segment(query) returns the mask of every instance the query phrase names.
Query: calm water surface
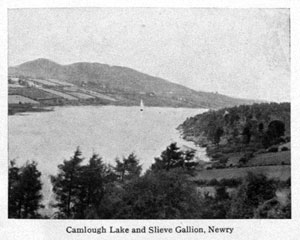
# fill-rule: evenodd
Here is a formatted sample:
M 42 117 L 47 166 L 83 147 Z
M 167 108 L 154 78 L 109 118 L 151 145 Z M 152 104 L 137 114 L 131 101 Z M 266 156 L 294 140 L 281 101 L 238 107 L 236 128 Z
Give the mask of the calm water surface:
M 105 162 L 113 164 L 116 157 L 128 156 L 132 151 L 137 155 L 144 170 L 150 167 L 153 162 L 154 157 L 158 157 L 163 150 L 172 142 L 177 142 L 179 146 L 184 145 L 198 149 L 197 156 L 206 161 L 205 149 L 195 147 L 193 143 L 184 141 L 176 129 L 176 127 L 188 117 L 204 112 L 204 109 L 167 108 L 152 107 L 146 108 L 142 113 L 138 107 L 96 106 L 73 106 L 71 107 L 58 107 L 52 112 L 28 113 L 21 115 L 9 116 L 9 159 L 16 159 L 18 166 L 29 160 L 35 160 L 38 164 L 38 169 L 42 172 L 43 176 L 42 181 L 44 182 L 43 191 L 45 204 L 51 197 L 51 185 L 49 181 L 49 175 L 57 174 L 57 165 L 70 158 L 74 152 L 77 146 L 79 146 L 87 162 L 94 152 L 102 156 Z

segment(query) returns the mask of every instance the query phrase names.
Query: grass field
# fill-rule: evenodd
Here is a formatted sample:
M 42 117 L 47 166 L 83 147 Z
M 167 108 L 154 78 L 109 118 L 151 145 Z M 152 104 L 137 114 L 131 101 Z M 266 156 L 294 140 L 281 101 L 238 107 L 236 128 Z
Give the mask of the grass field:
M 39 102 L 38 102 L 26 97 L 18 95 L 9 95 L 8 98 L 8 104 L 21 104 L 19 103 L 26 104 L 39 104 Z
M 57 91 L 56 90 L 48 89 L 43 88 L 43 91 L 54 94 L 57 96 L 70 100 L 78 100 L 78 98 L 76 98 L 68 94 Z
M 267 165 L 273 165 L 290 164 L 291 162 L 291 152 L 289 151 L 284 151 L 282 152 L 268 153 L 260 154 L 249 160 L 248 164 L 247 164 L 248 166 Z
M 48 82 L 52 82 L 62 86 L 73 86 L 75 85 L 64 81 L 63 81 L 55 79 L 47 79 Z
M 58 96 L 51 93 L 49 93 L 37 88 L 29 88 L 25 87 L 27 88 L 9 88 L 9 95 L 19 95 L 32 99 L 37 100 L 41 99 L 45 99 L 62 98 Z
M 36 83 L 42 84 L 48 86 L 59 86 L 59 84 L 51 82 L 46 80 L 38 79 L 32 79 L 30 80 Z
M 93 96 L 78 92 L 69 92 L 69 94 L 78 98 L 83 99 L 93 99 L 96 97 L 93 97 Z
M 117 101 L 113 98 L 97 92 L 89 90 L 81 89 L 80 89 L 81 91 L 86 93 L 92 96 L 102 99 L 112 101 L 116 102 L 114 101 Z
M 219 180 L 223 179 L 238 178 L 245 177 L 249 171 L 258 174 L 263 174 L 267 176 L 269 178 L 274 178 L 282 180 L 287 180 L 291 175 L 291 169 L 290 165 L 276 165 L 274 166 L 258 166 L 254 167 L 236 168 L 215 169 L 207 170 L 199 170 L 195 176 L 190 179 L 193 180 L 208 180 L 215 179 Z
M 291 152 L 289 151 L 280 151 L 282 152 L 278 152 L 264 153 L 258 154 L 253 157 L 247 162 L 246 166 L 256 166 L 275 165 L 280 165 L 284 164 L 289 165 L 291 161 Z M 239 160 L 243 157 L 244 153 L 243 152 L 239 152 L 235 153 L 231 153 L 226 155 L 230 157 L 226 165 L 228 166 L 233 165 L 231 166 L 236 166 L 239 164 Z

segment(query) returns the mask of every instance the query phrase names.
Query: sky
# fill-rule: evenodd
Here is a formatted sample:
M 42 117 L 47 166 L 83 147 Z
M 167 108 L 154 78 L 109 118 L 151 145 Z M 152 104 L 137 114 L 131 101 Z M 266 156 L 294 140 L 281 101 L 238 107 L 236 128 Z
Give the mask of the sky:
M 59 8 L 49 9 L 10 9 L 8 13 L 9 66 L 13 66 L 39 58 L 47 58 L 61 64 L 70 64 L 76 62 L 97 62 L 111 65 L 124 66 L 189 87 L 196 90 L 210 92 L 216 92 L 234 97 L 281 102 L 290 100 L 290 14 L 289 9 L 254 9 L 198 8 Z

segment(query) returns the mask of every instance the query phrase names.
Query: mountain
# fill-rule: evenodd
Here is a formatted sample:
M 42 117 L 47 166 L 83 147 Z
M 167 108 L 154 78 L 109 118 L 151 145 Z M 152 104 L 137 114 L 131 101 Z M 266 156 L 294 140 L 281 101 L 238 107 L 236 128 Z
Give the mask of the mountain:
M 37 59 L 37 60 L 26 62 L 20 65 L 13 67 L 9 67 L 8 72 L 10 76 L 21 76 L 33 78 L 50 79 L 55 79 L 72 83 L 82 87 L 83 84 L 88 88 L 104 91 L 114 95 L 128 104 L 133 105 L 137 105 L 142 97 L 146 105 L 161 106 L 184 107 L 193 107 L 216 108 L 226 107 L 243 104 L 253 104 L 253 100 L 238 99 L 215 93 L 201 92 L 193 90 L 181 85 L 170 82 L 161 78 L 155 77 L 142 73 L 130 68 L 117 66 L 110 66 L 106 64 L 81 62 L 67 65 L 62 65 L 47 59 Z

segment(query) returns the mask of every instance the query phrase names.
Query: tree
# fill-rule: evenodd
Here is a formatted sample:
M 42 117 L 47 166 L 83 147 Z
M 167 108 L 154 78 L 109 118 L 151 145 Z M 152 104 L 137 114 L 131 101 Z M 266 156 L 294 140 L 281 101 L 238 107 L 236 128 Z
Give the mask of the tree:
M 275 139 L 280 137 L 284 135 L 285 129 L 285 125 L 282 121 L 278 120 L 274 120 L 273 122 L 272 120 L 268 126 L 268 130 L 272 138 Z
M 20 200 L 21 196 L 20 185 L 20 177 L 19 173 L 20 169 L 15 165 L 15 161 L 10 161 L 9 166 L 9 173 L 8 188 L 8 212 L 9 218 L 20 218 L 20 212 L 21 214 L 20 207 Z
M 188 219 L 199 218 L 201 203 L 195 187 L 188 181 L 182 173 L 180 173 L 181 169 L 173 169 L 169 171 L 148 171 L 144 176 L 137 178 L 132 181 L 128 182 L 124 185 L 124 191 L 120 192 L 119 198 L 121 199 L 112 207 L 115 211 L 113 218 L 122 219 Z
M 262 142 L 262 143 L 265 148 L 269 147 L 274 144 L 277 144 L 280 137 L 284 135 L 285 131 L 285 125 L 282 121 L 278 120 L 271 121 L 266 132 L 263 137 Z
M 215 197 L 209 196 L 208 193 L 204 195 L 204 202 L 203 204 L 205 207 L 202 211 L 201 217 L 207 219 L 225 219 L 230 206 L 230 198 L 227 192 L 226 191 L 226 187 L 223 185 L 215 187 L 216 191 Z
M 247 123 L 243 130 L 242 136 L 243 135 L 245 140 L 244 140 L 246 144 L 250 144 L 248 143 L 250 142 L 252 133 L 251 132 L 251 127 L 252 127 L 250 123 Z
M 37 163 L 33 161 L 34 162 L 28 163 L 27 161 L 25 165 L 20 168 L 16 167 L 14 161 L 11 160 L 9 168 L 9 208 L 8 210 L 10 218 L 35 218 L 40 217 L 38 210 L 44 206 L 41 203 L 42 197 L 41 192 L 42 186 L 40 178 L 42 173 L 37 170 Z
M 193 150 L 181 151 L 179 147 L 178 148 L 176 143 L 171 143 L 167 148 L 167 149 L 162 152 L 160 157 L 158 158 L 154 158 L 155 162 L 151 167 L 152 170 L 161 170 L 163 169 L 168 171 L 173 168 L 177 168 L 179 167 L 188 169 L 192 169 L 196 164 L 196 163 L 191 161 L 194 159 L 195 154 L 195 150 Z
M 221 136 L 225 133 L 224 132 L 223 128 L 219 127 L 215 130 L 214 137 L 214 142 L 215 144 L 219 144 Z
M 80 172 L 81 168 L 80 163 L 84 160 L 81 157 L 81 152 L 78 146 L 75 152 L 73 157 L 69 160 L 64 160 L 64 162 L 58 166 L 59 172 L 57 176 L 51 176 L 51 180 L 53 187 L 53 192 L 55 193 L 57 202 L 54 206 L 59 208 L 60 217 L 70 218 L 74 217 L 76 212 L 74 207 L 79 200 L 79 195 L 80 191 L 79 184 Z
M 183 152 L 178 150 L 180 149 L 179 148 L 176 143 L 171 143 L 167 148 L 166 150 L 162 152 L 160 158 L 155 158 L 155 163 L 151 165 L 152 170 L 157 170 L 164 169 L 168 171 L 169 170 L 172 168 L 179 166 L 183 166 L 184 163 Z
M 85 218 L 86 213 L 89 209 L 93 209 L 100 204 L 104 194 L 104 187 L 106 171 L 106 167 L 102 161 L 102 160 L 97 154 L 93 154 L 93 155 L 90 159 L 88 164 L 80 167 L 79 171 L 78 180 L 78 200 L 74 204 L 74 218 Z
M 119 175 L 119 177 L 120 181 L 129 180 L 133 178 L 141 176 L 140 175 L 142 170 L 142 166 L 139 163 L 139 161 L 134 153 L 131 153 L 127 158 L 123 157 L 122 163 L 121 161 L 117 159 L 116 162 L 115 172 Z
M 267 179 L 267 177 L 261 174 L 256 175 L 252 173 L 248 173 L 248 174 L 244 182 L 239 188 L 238 193 L 232 201 L 230 210 L 228 214 L 228 218 L 253 218 L 256 210 L 258 206 L 262 204 L 266 201 L 271 199 L 275 196 L 276 188 L 273 181 Z
M 53 191 L 56 195 L 57 204 L 53 205 L 59 209 L 56 216 L 58 218 L 71 218 L 75 219 L 94 218 L 98 218 L 104 214 L 101 214 L 102 208 L 102 201 L 108 188 L 108 185 L 116 180 L 116 175 L 111 167 L 103 163 L 102 158 L 95 154 L 93 154 L 87 165 L 80 165 L 83 160 L 79 149 L 78 147 L 73 156 L 69 161 L 66 161 L 58 166 L 59 172 L 57 176 L 52 176 Z

